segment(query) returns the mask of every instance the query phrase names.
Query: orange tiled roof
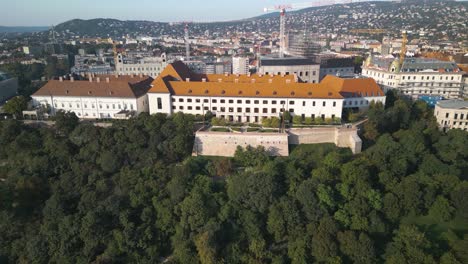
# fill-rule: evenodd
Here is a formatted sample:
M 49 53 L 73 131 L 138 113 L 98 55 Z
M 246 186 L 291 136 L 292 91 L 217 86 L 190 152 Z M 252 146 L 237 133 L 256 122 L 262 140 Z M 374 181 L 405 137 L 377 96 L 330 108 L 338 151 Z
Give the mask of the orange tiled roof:
M 273 76 L 267 75 L 237 75 L 233 74 L 225 75 L 218 74 L 202 75 L 192 74 L 182 62 L 177 62 L 168 66 L 153 83 L 149 93 L 170 93 L 174 95 L 195 96 L 240 97 L 269 97 L 292 98 L 319 98 L 340 99 L 345 97 L 364 96 L 366 95 L 383 96 L 383 92 L 374 80 L 369 78 L 357 79 L 343 79 L 333 76 L 326 76 L 320 84 L 303 83 L 296 81 L 294 75 L 281 76 L 277 75 Z M 190 78 L 189 82 L 185 78 Z

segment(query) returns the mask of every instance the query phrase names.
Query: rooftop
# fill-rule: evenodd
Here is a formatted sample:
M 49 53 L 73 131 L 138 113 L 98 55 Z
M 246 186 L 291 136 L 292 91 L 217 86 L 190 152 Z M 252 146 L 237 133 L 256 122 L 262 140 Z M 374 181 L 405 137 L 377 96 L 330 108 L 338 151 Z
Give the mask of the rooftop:
M 460 100 L 442 100 L 437 103 L 438 106 L 442 108 L 453 109 L 468 109 L 468 101 Z
M 435 59 L 419 58 L 406 58 L 402 66 L 402 70 L 400 70 L 404 72 L 407 71 L 414 71 L 431 70 L 438 71 L 442 70 L 446 72 L 455 72 L 460 70 L 455 62 L 444 61 Z
M 318 84 L 300 82 L 294 75 L 236 75 L 230 74 L 222 75 L 218 74 L 202 75 L 193 74 L 182 62 L 177 62 L 168 65 L 158 78 L 153 81 L 153 86 L 149 92 L 152 93 L 170 93 L 174 95 L 189 96 L 242 97 L 295 98 L 320 98 L 339 99 L 347 97 L 372 96 L 384 96 L 383 92 L 374 80 L 370 78 L 348 79 L 344 79 L 333 76 L 326 76 L 322 82 Z
M 103 75 L 98 75 L 97 77 L 86 80 L 51 80 L 31 96 L 60 96 L 93 97 L 114 97 L 137 98 L 147 93 L 151 86 L 153 79 L 147 76 L 125 76 Z
M 300 57 L 286 57 L 282 58 L 270 57 L 261 57 L 259 61 L 260 61 L 260 66 L 292 66 L 311 65 L 315 65 L 318 63 L 315 63 L 313 59 L 311 59 Z

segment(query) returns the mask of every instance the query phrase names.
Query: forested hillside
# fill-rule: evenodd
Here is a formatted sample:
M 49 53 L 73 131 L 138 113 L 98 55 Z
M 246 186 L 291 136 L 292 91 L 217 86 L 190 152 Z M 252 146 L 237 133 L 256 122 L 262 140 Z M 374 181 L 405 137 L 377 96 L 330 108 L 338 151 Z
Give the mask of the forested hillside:
M 181 114 L 172 117 L 143 115 L 133 120 L 116 122 L 112 128 L 99 128 L 82 123 L 70 114 L 58 116 L 56 128 L 32 128 L 15 121 L 0 121 L 0 263 L 297 263 L 468 263 L 468 133 L 461 131 L 439 132 L 426 103 L 397 100 L 386 109 L 378 105 L 372 106 L 364 133 L 367 148 L 361 155 L 353 156 L 349 150 L 336 148 L 332 145 L 298 146 L 288 158 L 270 158 L 260 149 L 238 150 L 234 159 L 191 157 L 193 117 Z

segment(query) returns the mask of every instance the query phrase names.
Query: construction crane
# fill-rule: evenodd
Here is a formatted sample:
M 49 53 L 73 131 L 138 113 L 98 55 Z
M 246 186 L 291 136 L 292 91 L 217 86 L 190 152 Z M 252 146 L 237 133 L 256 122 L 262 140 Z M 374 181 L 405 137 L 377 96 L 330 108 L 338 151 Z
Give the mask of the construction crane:
M 404 30 L 402 32 L 402 44 L 401 48 L 399 61 L 400 67 L 400 69 L 402 65 L 406 56 L 407 48 L 408 39 L 407 36 L 407 32 L 408 31 Z
M 264 10 L 265 13 L 271 12 L 275 12 L 279 11 L 280 15 L 280 47 L 279 56 L 280 58 L 284 57 L 286 38 L 285 40 L 286 22 L 286 10 L 295 10 L 307 8 L 311 7 L 315 7 L 331 5 L 338 4 L 347 4 L 355 2 L 359 2 L 362 0 L 322 0 L 318 1 L 303 3 L 291 4 L 279 5 L 271 7 L 265 7 Z
M 190 23 L 185 23 L 184 33 L 185 35 L 185 41 L 186 57 L 186 61 L 189 61 L 190 59 L 190 51 L 189 34 L 189 29 L 188 24 Z
M 189 33 L 189 24 L 191 24 L 194 22 L 192 21 L 180 21 L 182 22 L 178 22 L 170 23 L 171 26 L 180 25 L 184 25 L 184 40 L 186 52 L 185 60 L 188 61 L 190 60 L 190 52 Z

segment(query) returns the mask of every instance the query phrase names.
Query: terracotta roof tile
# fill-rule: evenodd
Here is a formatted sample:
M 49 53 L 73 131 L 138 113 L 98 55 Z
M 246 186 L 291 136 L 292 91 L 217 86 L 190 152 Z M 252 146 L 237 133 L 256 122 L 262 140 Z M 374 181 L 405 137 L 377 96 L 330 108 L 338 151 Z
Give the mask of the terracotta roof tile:
M 118 97 L 137 98 L 147 93 L 150 88 L 153 81 L 152 77 L 141 77 L 121 76 L 117 77 L 110 75 L 99 75 L 100 81 L 99 83 L 95 77 L 91 83 L 89 80 L 78 80 L 72 81 L 66 80 L 62 81 L 56 80 L 51 80 L 31 96 L 48 96 L 52 95 L 57 96 L 67 96 L 90 97 Z M 109 78 L 109 82 L 106 82 L 106 78 Z
M 383 92 L 374 80 L 370 78 L 348 79 L 344 79 L 333 76 L 326 76 L 320 84 L 303 83 L 296 81 L 295 77 L 291 75 L 286 76 L 254 75 L 237 75 L 233 74 L 225 75 L 219 74 L 201 75 L 191 74 L 187 67 L 182 63 L 175 63 L 167 66 L 165 70 L 152 83 L 153 86 L 148 93 L 170 93 L 174 95 L 195 96 L 240 97 L 268 97 L 291 98 L 321 98 L 340 99 L 345 97 L 366 96 L 384 96 Z M 191 78 L 187 82 L 186 78 Z

